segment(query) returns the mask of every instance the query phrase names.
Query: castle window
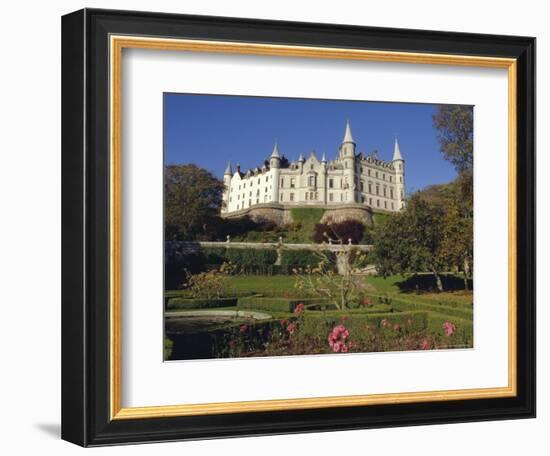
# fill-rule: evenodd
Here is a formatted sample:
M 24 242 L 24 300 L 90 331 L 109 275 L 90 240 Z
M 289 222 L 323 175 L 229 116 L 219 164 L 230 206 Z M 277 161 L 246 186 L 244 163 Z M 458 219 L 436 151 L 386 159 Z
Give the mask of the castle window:
M 403 169 L 402 168 L 402 166 L 400 163 L 398 166 L 399 170 Z
M 250 200 L 249 198 L 248 204 L 249 208 L 251 206 L 252 202 L 251 198 Z
M 390 174 L 389 179 L 390 184 L 392 181 L 392 177 Z
M 260 184 L 261 180 L 262 179 L 258 178 L 258 184 Z
M 309 186 L 313 186 L 314 187 L 316 183 L 315 180 L 316 180 L 315 176 L 309 176 Z
M 364 191 L 364 183 L 362 180 L 360 183 L 360 187 L 361 191 Z
M 329 201 L 332 202 L 333 200 L 333 193 L 329 193 Z
M 386 197 L 386 190 L 387 190 L 385 186 L 383 189 L 383 196 Z
M 291 178 L 290 181 L 290 186 L 291 188 L 295 188 L 295 178 Z
M 369 198 L 369 205 L 372 206 L 372 198 Z
M 378 171 L 376 171 L 375 176 L 377 179 L 379 176 Z
M 381 200 L 377 199 L 377 207 L 380 207 L 380 201 Z
M 387 201 L 384 201 L 384 208 L 387 209 Z
M 239 194 L 237 198 L 238 198 L 239 201 L 240 199 L 240 195 Z
M 318 192 L 315 192 L 314 199 L 317 200 L 318 198 Z
M 312 170 L 314 170 L 314 165 L 312 162 L 310 168 Z
M 340 194 L 340 200 L 343 201 L 343 194 Z
M 365 197 L 363 196 L 361 196 L 361 203 L 365 203 Z
M 235 209 L 239 210 L 239 204 L 237 204 L 237 208 Z
M 268 190 L 268 189 L 266 186 L 264 191 L 267 192 Z
M 259 198 L 256 199 L 256 204 L 259 204 Z
M 294 193 L 290 193 L 290 201 L 294 201 Z
M 284 197 L 283 199 L 283 193 L 281 193 L 280 196 L 280 201 L 283 201 Z
M 269 178 L 269 176 L 266 176 L 266 177 L 265 181 L 268 182 Z
M 369 182 L 368 185 L 368 193 L 372 194 L 372 183 Z
M 390 189 L 390 198 L 392 199 L 394 198 L 393 193 L 393 189 Z M 393 207 L 393 202 L 392 205 Z
M 379 195 L 379 185 L 376 185 L 376 195 Z
M 400 183 L 402 183 L 403 182 L 402 177 L 401 175 L 400 177 Z
M 370 176 L 371 174 L 370 168 L 367 172 L 367 175 Z
M 306 192 L 305 197 L 306 195 L 306 202 L 308 200 L 309 192 Z
M 383 172 L 382 177 L 382 179 L 385 180 L 386 176 Z
M 239 190 L 241 190 L 241 185 L 239 185 Z
M 391 205 L 391 209 L 394 210 L 394 204 L 392 201 Z
M 252 191 L 250 191 L 249 194 L 250 198 L 252 195 Z
M 329 179 L 329 188 L 333 188 L 334 186 L 334 181 L 333 179 Z

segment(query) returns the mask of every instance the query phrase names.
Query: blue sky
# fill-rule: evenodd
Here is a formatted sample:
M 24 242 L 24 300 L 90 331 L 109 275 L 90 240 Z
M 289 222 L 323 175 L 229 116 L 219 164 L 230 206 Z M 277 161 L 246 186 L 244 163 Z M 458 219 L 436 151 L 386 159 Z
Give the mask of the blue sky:
M 437 132 L 432 125 L 432 117 L 437 105 L 424 104 L 392 103 L 230 96 L 173 94 L 165 94 L 164 115 L 164 126 L 165 164 L 193 163 L 209 170 L 221 178 L 229 159 L 233 166 L 239 162 L 243 170 L 260 165 L 270 154 L 276 140 L 279 146 L 279 151 L 291 160 L 297 159 L 300 153 L 308 154 L 313 150 L 320 156 L 325 151 L 328 160 L 335 158 L 344 134 L 346 121 L 349 119 L 357 150 L 368 154 L 377 148 L 380 158 L 387 160 L 392 159 L 394 139 L 397 135 L 406 168 L 406 190 L 410 192 L 432 184 L 449 182 L 457 176 L 451 164 L 443 159 L 437 140 Z

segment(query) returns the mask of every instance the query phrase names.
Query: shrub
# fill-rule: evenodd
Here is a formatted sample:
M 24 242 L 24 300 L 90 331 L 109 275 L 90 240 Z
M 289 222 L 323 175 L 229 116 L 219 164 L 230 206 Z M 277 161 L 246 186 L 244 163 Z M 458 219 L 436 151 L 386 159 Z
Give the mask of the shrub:
M 398 300 L 392 298 L 391 303 L 396 310 L 403 311 L 421 310 L 430 312 L 441 313 L 446 315 L 472 321 L 473 315 L 473 310 L 470 308 L 445 306 L 437 304 L 430 304 L 423 302 L 416 302 L 412 300 L 410 301 L 398 299 Z
M 357 244 L 361 242 L 366 227 L 359 221 L 349 219 L 336 223 L 319 223 L 314 226 L 313 240 L 318 243 L 327 242 L 329 238 L 334 242 L 340 242 L 347 243 L 350 238 L 352 243 Z
M 309 250 L 282 250 L 281 265 L 280 270 L 282 274 L 292 274 L 294 269 L 305 269 L 309 267 L 316 268 L 323 258 L 317 252 Z M 335 255 L 331 252 L 325 252 L 323 253 L 331 258 Z
M 206 268 L 205 257 L 201 251 L 192 252 L 186 251 L 182 244 L 176 241 L 167 241 L 165 244 L 165 289 L 179 289 L 186 271 L 193 274 L 203 272 Z
M 237 305 L 237 298 L 219 298 L 205 299 L 181 298 L 177 297 L 168 299 L 166 309 L 169 310 L 185 310 L 200 309 L 224 307 L 231 307 Z

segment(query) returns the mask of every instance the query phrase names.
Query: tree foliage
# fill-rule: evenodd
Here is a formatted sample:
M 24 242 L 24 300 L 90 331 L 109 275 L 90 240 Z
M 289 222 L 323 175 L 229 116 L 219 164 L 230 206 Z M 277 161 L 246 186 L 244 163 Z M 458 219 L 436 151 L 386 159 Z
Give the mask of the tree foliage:
M 439 105 L 433 117 L 433 125 L 438 131 L 438 139 L 441 150 L 446 160 L 450 161 L 459 173 L 472 170 L 473 166 L 473 107 L 461 105 Z
M 338 243 L 340 242 L 347 243 L 351 239 L 352 244 L 357 244 L 362 241 L 365 230 L 365 225 L 357 220 L 349 219 L 341 222 L 317 223 L 314 228 L 313 236 L 313 241 L 317 243 L 321 243 L 330 241 Z
M 209 234 L 219 229 L 221 222 L 219 214 L 222 203 L 222 196 L 224 184 L 211 173 L 193 164 L 186 165 L 170 165 L 165 168 L 165 234 L 167 240 L 188 240 L 209 239 Z

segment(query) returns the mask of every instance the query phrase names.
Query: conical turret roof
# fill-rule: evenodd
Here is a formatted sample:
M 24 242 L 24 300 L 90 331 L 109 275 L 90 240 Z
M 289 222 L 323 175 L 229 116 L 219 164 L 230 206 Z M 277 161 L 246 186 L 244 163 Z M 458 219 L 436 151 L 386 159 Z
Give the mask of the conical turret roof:
M 394 152 L 393 157 L 393 161 L 398 160 L 403 160 L 403 158 L 400 151 L 398 140 L 399 139 L 395 138 Z
M 343 143 L 349 142 L 354 143 L 354 140 L 352 135 L 349 121 L 347 121 L 346 126 L 345 134 L 344 136 Z

